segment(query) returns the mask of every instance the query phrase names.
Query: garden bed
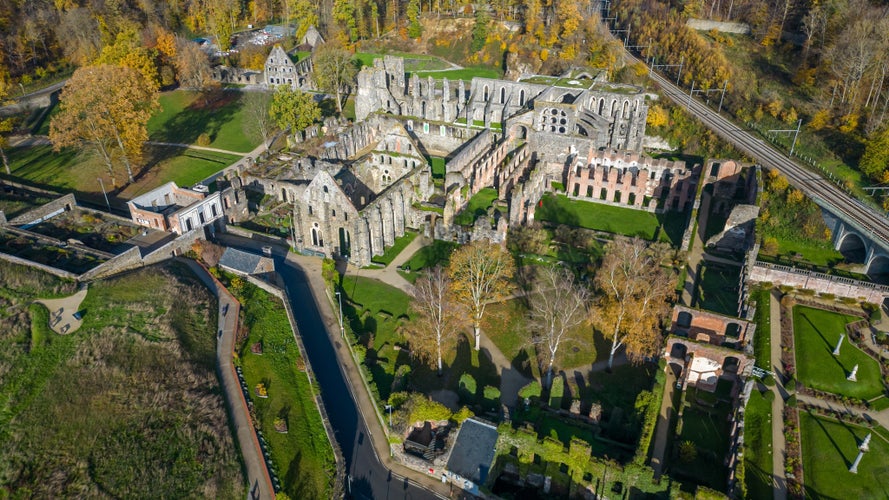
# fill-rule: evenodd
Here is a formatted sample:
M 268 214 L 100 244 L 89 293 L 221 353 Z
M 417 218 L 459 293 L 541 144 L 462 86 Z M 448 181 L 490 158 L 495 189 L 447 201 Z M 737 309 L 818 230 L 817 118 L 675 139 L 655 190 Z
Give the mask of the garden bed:
M 109 253 L 119 253 L 123 244 L 128 240 L 138 235 L 143 230 L 132 224 L 125 223 L 102 214 L 74 208 L 28 229 L 31 231 L 63 241 L 71 239 L 79 241 L 85 246 Z

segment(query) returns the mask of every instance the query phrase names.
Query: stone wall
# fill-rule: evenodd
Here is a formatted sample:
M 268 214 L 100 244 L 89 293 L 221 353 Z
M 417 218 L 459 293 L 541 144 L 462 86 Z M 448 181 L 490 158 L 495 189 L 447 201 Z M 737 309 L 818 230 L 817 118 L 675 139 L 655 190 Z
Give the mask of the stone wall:
M 754 282 L 766 282 L 781 285 L 791 286 L 800 289 L 814 290 L 819 293 L 828 293 L 840 297 L 847 297 L 875 304 L 881 304 L 889 295 L 889 286 L 882 285 L 809 271 L 801 270 L 791 267 L 761 262 L 757 262 L 751 271 L 749 279 Z
M 714 29 L 720 32 L 726 33 L 743 34 L 748 34 L 752 31 L 749 25 L 745 23 L 723 22 L 709 20 L 689 18 L 687 22 L 687 26 L 695 30 L 704 31 L 709 31 Z
M 42 218 L 58 210 L 72 210 L 77 204 L 74 194 L 67 194 L 18 216 L 7 222 L 12 225 L 24 225 L 36 222 Z
M 141 253 L 141 249 L 134 246 L 92 269 L 84 273 L 78 277 L 78 281 L 83 281 L 95 279 L 112 275 L 127 270 L 136 268 L 143 265 Z
M 25 259 L 0 252 L 0 259 L 16 264 L 31 267 L 54 275 L 66 279 L 77 279 L 78 276 L 70 272 Z

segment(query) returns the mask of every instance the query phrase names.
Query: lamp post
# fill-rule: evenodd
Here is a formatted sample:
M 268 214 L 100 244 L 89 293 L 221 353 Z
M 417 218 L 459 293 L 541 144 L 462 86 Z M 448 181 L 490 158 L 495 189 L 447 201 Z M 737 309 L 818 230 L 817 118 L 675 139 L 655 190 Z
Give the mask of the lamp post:
M 339 321 L 341 332 L 341 338 L 344 338 L 344 330 L 343 317 L 342 300 L 342 296 L 340 291 L 336 291 L 335 293 L 338 298 L 339 304 Z
M 106 203 L 109 212 L 111 212 L 111 209 L 109 200 L 107 196 L 107 193 L 105 189 L 104 184 L 101 178 L 102 177 L 97 178 L 97 179 L 100 184 Z
M 388 410 L 388 423 L 390 429 L 391 427 L 391 423 L 392 409 L 393 409 L 392 405 L 387 405 L 389 404 L 385 405 L 385 409 Z

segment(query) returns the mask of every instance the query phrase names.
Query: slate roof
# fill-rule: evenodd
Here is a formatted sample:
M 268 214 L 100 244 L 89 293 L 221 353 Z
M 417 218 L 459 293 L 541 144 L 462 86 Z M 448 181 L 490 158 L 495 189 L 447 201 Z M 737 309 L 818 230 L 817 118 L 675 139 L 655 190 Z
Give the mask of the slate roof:
M 457 436 L 447 464 L 447 470 L 464 478 L 469 479 L 478 484 L 484 484 L 493 461 L 495 454 L 495 447 L 498 436 L 497 428 L 492 425 L 472 418 L 465 421 L 462 425 Z
M 222 267 L 246 274 L 251 274 L 255 273 L 262 259 L 260 255 L 242 251 L 234 248 L 227 248 L 220 259 L 218 264 Z

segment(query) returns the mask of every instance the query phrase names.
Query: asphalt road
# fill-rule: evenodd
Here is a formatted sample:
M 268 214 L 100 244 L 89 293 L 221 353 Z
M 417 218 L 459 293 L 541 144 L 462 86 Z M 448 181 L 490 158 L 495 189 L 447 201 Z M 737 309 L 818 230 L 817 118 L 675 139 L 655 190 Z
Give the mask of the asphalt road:
M 791 184 L 811 198 L 819 205 L 827 209 L 872 239 L 882 247 L 889 250 L 889 221 L 884 214 L 866 205 L 817 173 L 803 167 L 780 151 L 717 113 L 699 100 L 693 97 L 657 73 L 652 72 L 651 77 L 661 88 L 665 96 L 684 108 L 691 114 L 699 119 L 710 129 L 764 166 L 777 169 L 786 176 Z M 627 51 L 626 58 L 632 62 L 641 62 Z
M 325 327 L 303 271 L 280 258 L 276 258 L 276 269 L 284 280 L 297 324 L 305 346 L 309 360 L 321 389 L 321 395 L 345 460 L 348 477 L 346 488 L 347 498 L 366 499 L 438 499 L 436 495 L 397 475 L 392 474 L 382 463 L 376 454 L 364 421 L 359 414 L 349 386 L 332 344 L 331 337 Z

